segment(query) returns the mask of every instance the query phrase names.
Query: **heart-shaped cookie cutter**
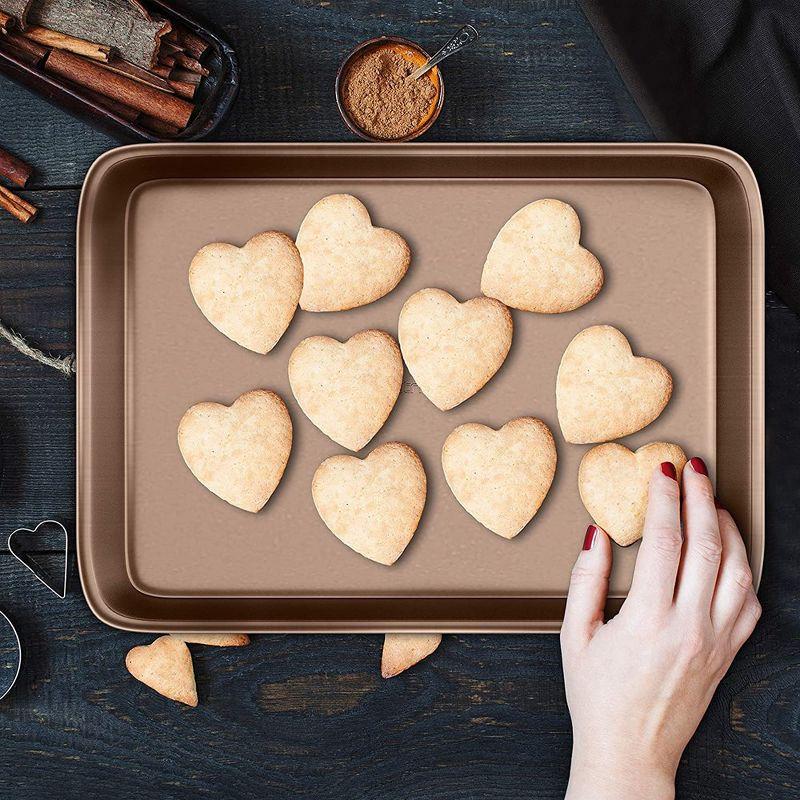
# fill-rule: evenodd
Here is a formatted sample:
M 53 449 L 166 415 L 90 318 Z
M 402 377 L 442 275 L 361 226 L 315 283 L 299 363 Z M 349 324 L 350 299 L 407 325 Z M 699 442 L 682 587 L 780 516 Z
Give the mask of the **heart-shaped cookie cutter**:
M 48 519 L 41 522 L 33 529 L 22 527 L 16 529 L 9 534 L 7 544 L 9 552 L 34 575 L 36 579 L 61 599 L 66 598 L 68 563 L 68 534 L 63 524 L 55 520 Z M 23 553 L 16 550 L 14 544 L 15 535 L 22 533 L 36 534 L 43 525 L 55 525 L 63 535 L 64 545 L 64 568 L 63 581 L 59 592 L 46 578 L 41 568 L 34 559 L 28 557 Z

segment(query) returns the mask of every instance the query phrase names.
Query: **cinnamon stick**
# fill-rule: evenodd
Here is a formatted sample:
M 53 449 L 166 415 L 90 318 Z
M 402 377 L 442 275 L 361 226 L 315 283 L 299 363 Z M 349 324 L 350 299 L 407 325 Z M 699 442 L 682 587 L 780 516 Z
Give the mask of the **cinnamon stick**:
M 135 122 L 140 115 L 139 111 L 109 98 L 85 87 L 69 81 L 65 81 L 65 84 L 74 90 L 83 97 L 92 101 L 98 105 L 106 109 L 122 119 L 131 122 Z
M 23 223 L 28 223 L 35 217 L 38 212 L 37 208 L 9 190 L 0 185 L 0 206 L 6 210 Z
M 197 85 L 187 82 L 170 80 L 169 85 L 175 93 L 181 97 L 189 99 L 193 99 L 197 89 Z
M 161 77 L 168 80 L 173 69 L 159 64 L 157 64 L 148 70 Z
M 179 69 L 173 69 L 170 75 L 170 79 L 173 81 L 179 81 L 196 85 L 199 85 L 202 79 L 202 75 L 187 70 Z
M 16 33 L 11 32 L 3 35 L 2 39 L 2 43 L 6 43 L 11 46 L 16 53 L 27 63 L 34 65 L 39 65 L 44 59 L 48 53 L 48 49 Z
M 183 52 L 183 48 L 175 42 L 169 41 L 164 37 L 161 42 L 160 54 L 173 55 L 178 52 Z
M 28 164 L 0 147 L 0 175 L 22 189 L 26 184 L 32 173 L 32 168 Z
M 111 47 L 72 36 L 37 25 L 29 25 L 24 32 L 25 37 L 48 47 L 55 47 L 75 53 L 97 61 L 106 62 L 110 59 Z
M 55 74 L 130 107 L 180 128 L 186 127 L 195 107 L 192 104 L 174 95 L 170 95 L 134 80 L 106 69 L 95 63 L 68 52 L 52 49 L 44 65 L 45 71 Z
M 6 41 L 4 36 L 0 41 L 0 51 L 12 56 L 23 63 L 37 68 L 41 64 L 41 59 L 36 57 L 31 56 L 31 54 L 18 49 Z
M 112 58 L 107 64 L 103 64 L 103 67 L 145 84 L 152 86 L 168 93 L 174 93 L 174 89 L 170 86 L 169 82 L 166 78 L 156 74 L 150 70 L 146 70 L 120 58 Z
M 175 58 L 171 55 L 167 55 L 163 54 L 159 56 L 158 62 L 160 65 L 172 68 L 175 66 Z
M 0 33 L 4 34 L 15 27 L 15 20 L 12 16 L 1 10 L 0 11 Z
M 168 35 L 168 39 L 181 45 L 185 51 L 195 58 L 199 58 L 206 53 L 211 45 L 203 39 L 193 33 L 182 27 L 177 27 L 173 30 L 174 36 Z
M 197 73 L 203 76 L 208 76 L 211 72 L 197 60 L 181 52 L 176 52 L 172 56 L 176 64 L 191 72 Z

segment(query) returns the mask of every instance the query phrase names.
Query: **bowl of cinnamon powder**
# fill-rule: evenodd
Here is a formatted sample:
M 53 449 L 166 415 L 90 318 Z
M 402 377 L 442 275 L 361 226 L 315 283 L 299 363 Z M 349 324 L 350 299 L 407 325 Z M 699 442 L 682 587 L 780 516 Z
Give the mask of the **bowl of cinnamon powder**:
M 414 42 L 398 37 L 384 36 L 364 42 L 349 54 L 338 71 L 336 81 L 336 99 L 339 110 L 347 126 L 359 136 L 370 141 L 403 142 L 416 138 L 429 129 L 438 117 L 444 101 L 444 84 L 439 68 L 435 67 L 414 81 L 406 81 L 407 76 L 427 61 L 430 56 Z

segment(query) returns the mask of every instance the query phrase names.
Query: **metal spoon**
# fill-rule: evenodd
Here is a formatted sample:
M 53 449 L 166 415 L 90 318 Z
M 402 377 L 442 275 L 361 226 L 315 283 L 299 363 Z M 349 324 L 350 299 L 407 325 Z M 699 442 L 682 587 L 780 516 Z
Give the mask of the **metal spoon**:
M 446 58 L 462 49 L 469 44 L 478 38 L 478 32 L 473 26 L 468 24 L 463 27 L 438 51 L 424 64 L 407 76 L 406 82 L 410 82 L 416 80 Z

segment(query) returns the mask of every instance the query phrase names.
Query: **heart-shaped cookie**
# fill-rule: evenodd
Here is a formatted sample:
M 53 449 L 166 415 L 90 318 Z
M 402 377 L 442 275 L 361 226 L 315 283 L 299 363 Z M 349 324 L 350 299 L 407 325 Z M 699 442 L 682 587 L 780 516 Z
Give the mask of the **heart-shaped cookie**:
M 127 669 L 132 676 L 165 697 L 196 708 L 198 699 L 191 655 L 186 643 L 173 636 L 166 635 L 158 638 L 151 645 L 134 647 L 128 653 L 125 660 Z
M 195 302 L 212 325 L 235 342 L 252 351 L 263 354 L 269 352 L 281 337 L 293 318 L 303 284 L 303 269 L 299 253 L 291 239 L 282 233 L 271 231 L 256 235 L 240 248 L 224 243 L 207 244 L 194 256 L 189 269 L 189 283 Z
M 238 647 L 250 644 L 250 639 L 248 634 L 233 633 L 212 633 L 190 632 L 188 633 L 174 633 L 170 635 L 179 639 L 188 644 L 195 644 L 219 647 Z
M 302 258 L 304 273 L 304 280 L 300 302 L 301 308 L 307 311 L 318 312 L 347 310 L 373 302 L 390 292 L 404 276 L 410 264 L 410 250 L 405 240 L 397 233 L 388 229 L 373 227 L 368 210 L 355 196 L 344 194 L 335 194 L 322 198 L 309 210 L 300 227 L 297 238 L 297 246 Z
M 381 673 L 383 678 L 390 678 L 399 674 L 425 658 L 435 651 L 441 643 L 442 635 L 437 633 L 390 633 L 385 635 L 381 661 Z
M 606 441 L 622 437 L 644 428 L 660 415 L 671 397 L 673 382 L 669 372 L 660 362 L 647 358 L 634 356 L 627 339 L 619 330 L 607 325 L 589 327 L 576 335 L 563 353 L 557 376 L 556 395 L 558 415 L 562 433 L 567 441 L 580 444 Z
M 570 205 L 555 199 L 542 199 L 527 205 L 515 213 L 503 226 L 491 246 L 484 265 L 481 282 L 481 291 L 513 308 L 540 313 L 560 313 L 576 309 L 592 300 L 599 292 L 603 284 L 603 269 L 595 256 L 579 244 L 581 229 L 579 217 Z
M 489 530 L 507 539 L 515 537 L 534 516 L 546 497 L 555 474 L 557 457 L 554 439 L 547 425 L 538 419 L 526 417 L 511 420 L 498 430 L 480 424 L 470 423 L 459 426 L 447 438 L 442 449 L 442 465 L 447 482 L 456 498 L 468 513 Z
M 350 450 L 357 451 L 364 447 L 381 428 L 392 411 L 402 386 L 403 364 L 399 348 L 392 336 L 379 330 L 366 330 L 356 334 L 344 343 L 325 336 L 309 337 L 298 344 L 289 359 L 288 374 L 293 393 L 303 411 L 313 424 L 334 441 Z
M 265 390 L 253 390 L 242 395 L 230 406 L 209 402 L 198 403 L 186 411 L 178 425 L 178 444 L 186 464 L 200 483 L 231 505 L 255 513 L 265 505 L 281 480 L 292 447 L 292 424 L 284 402 L 276 393 Z
M 681 447 L 670 443 L 656 442 L 641 447 L 634 452 L 617 443 L 608 443 L 594 447 L 583 456 L 579 469 L 578 482 L 582 502 L 594 521 L 599 525 L 619 544 L 625 546 L 641 538 L 647 509 L 649 482 L 655 469 L 663 462 L 670 462 L 675 466 L 678 479 L 687 460 Z
M 415 533 L 425 504 L 427 483 L 424 468 L 416 452 L 405 443 L 391 442 L 377 447 L 363 461 L 353 456 L 338 455 L 327 459 L 316 470 L 312 483 L 312 494 L 315 505 L 326 526 L 347 546 L 369 559 L 385 565 L 392 565 L 402 553 Z
M 428 287 L 415 293 L 406 301 L 401 311 L 398 326 L 400 348 L 407 367 L 422 392 L 441 410 L 451 409 L 478 392 L 492 377 L 504 362 L 511 345 L 513 333 L 512 317 L 505 305 L 492 298 L 478 297 L 462 303 L 443 290 Z

